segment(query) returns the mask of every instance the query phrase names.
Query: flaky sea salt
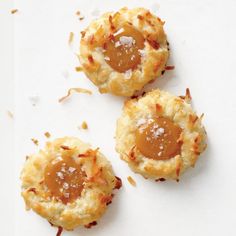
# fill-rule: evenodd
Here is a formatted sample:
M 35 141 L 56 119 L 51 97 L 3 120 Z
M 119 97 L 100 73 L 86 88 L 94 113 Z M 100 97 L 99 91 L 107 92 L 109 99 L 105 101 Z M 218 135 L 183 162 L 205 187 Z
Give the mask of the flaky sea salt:
M 69 167 L 68 171 L 71 173 L 72 173 L 77 169 L 73 167 Z
M 65 182 L 63 184 L 63 189 L 68 189 L 69 188 L 69 184 Z
M 139 126 L 140 126 L 146 123 L 147 120 L 145 118 L 141 118 L 137 121 L 136 125 Z
M 119 42 L 118 40 L 115 44 L 115 46 L 116 48 L 120 46 L 121 46 L 120 40 Z
M 121 36 L 119 40 L 121 44 L 122 45 L 130 47 L 135 43 L 135 39 L 134 41 L 133 37 L 125 36 Z
M 153 132 L 153 136 L 156 138 L 163 134 L 164 133 L 164 129 L 162 128 L 158 128 L 152 131 Z
M 56 174 L 60 179 L 64 179 L 64 176 L 62 172 L 57 172 Z

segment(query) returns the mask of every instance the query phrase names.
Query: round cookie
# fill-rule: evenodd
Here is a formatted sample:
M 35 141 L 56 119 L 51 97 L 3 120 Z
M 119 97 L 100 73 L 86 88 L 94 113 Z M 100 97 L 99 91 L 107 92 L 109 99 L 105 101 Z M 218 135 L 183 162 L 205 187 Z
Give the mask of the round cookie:
M 116 140 L 116 149 L 123 160 L 127 162 L 132 170 L 140 174 L 146 178 L 150 178 L 161 181 L 167 179 L 172 179 L 179 180 L 180 175 L 189 167 L 193 167 L 198 157 L 206 149 L 206 133 L 204 128 L 201 123 L 202 117 L 198 117 L 189 104 L 191 96 L 188 89 L 185 97 L 179 97 L 171 95 L 167 92 L 158 90 L 154 90 L 139 98 L 131 99 L 125 102 L 122 115 L 117 121 Z
M 38 153 L 28 157 L 21 174 L 22 186 L 22 195 L 25 201 L 27 208 L 33 210 L 40 215 L 45 218 L 53 225 L 68 230 L 72 230 L 78 226 L 83 226 L 88 227 L 95 224 L 98 219 L 102 216 L 106 209 L 108 204 L 111 203 L 114 189 L 121 187 L 121 180 L 117 177 L 115 177 L 111 166 L 107 159 L 97 150 L 90 149 L 90 145 L 84 143 L 77 138 L 69 137 L 56 139 L 54 142 L 47 142 L 45 148 Z
M 79 57 L 83 70 L 87 76 L 99 89 L 100 93 L 111 93 L 122 96 L 131 96 L 137 91 L 143 88 L 144 85 L 160 76 L 165 67 L 169 54 L 168 44 L 163 27 L 164 23 L 157 17 L 144 8 L 137 8 L 131 9 L 123 8 L 116 12 L 109 12 L 103 15 L 98 19 L 93 21 L 85 30 L 81 32 L 82 36 L 80 44 L 80 53 Z

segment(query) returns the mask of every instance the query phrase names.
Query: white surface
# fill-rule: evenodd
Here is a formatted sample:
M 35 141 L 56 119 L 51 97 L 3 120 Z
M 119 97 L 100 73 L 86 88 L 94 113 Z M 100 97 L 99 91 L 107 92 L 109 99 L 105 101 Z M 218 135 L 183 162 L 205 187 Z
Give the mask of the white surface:
M 14 101 L 13 92 L 13 47 L 13 18 L 9 11 L 12 9 L 13 1 L 0 1 L 0 93 L 1 97 L 0 102 L 0 140 L 1 154 L 0 177 L 1 192 L 0 197 L 1 220 L 0 227 L 0 234 L 5 236 L 13 235 L 13 229 L 12 224 L 15 222 L 11 220 L 14 219 L 13 211 L 14 199 L 14 169 L 13 146 L 13 120 L 7 115 L 7 111 L 14 112 L 13 105 Z
M 123 179 L 123 188 L 119 191 L 104 217 L 99 222 L 97 226 L 89 230 L 79 229 L 62 235 L 114 236 L 169 235 L 181 236 L 194 235 L 236 235 L 235 223 L 236 197 L 235 147 L 236 143 L 235 127 L 236 111 L 236 87 L 234 75 L 236 48 L 235 44 L 236 28 L 236 4 L 234 0 L 222 1 L 211 0 L 147 1 L 141 0 L 123 1 L 83 1 L 63 0 L 59 1 L 17 0 L 14 5 L 20 11 L 13 16 L 15 20 L 14 54 L 15 58 L 15 157 L 14 155 L 16 188 L 15 231 L 14 236 L 47 236 L 55 235 L 56 229 L 50 227 L 48 223 L 32 212 L 26 212 L 20 193 L 19 174 L 26 155 L 37 150 L 30 140 L 33 137 L 39 139 L 41 145 L 45 140 L 43 133 L 48 130 L 55 137 L 67 135 L 77 136 L 91 143 L 95 147 L 99 146 L 112 163 L 116 174 Z M 190 88 L 195 109 L 200 113 L 205 112 L 204 123 L 208 133 L 208 149 L 200 159 L 195 168 L 190 170 L 184 175 L 179 183 L 171 182 L 157 183 L 144 179 L 130 171 L 126 164 L 119 159 L 114 149 L 114 141 L 115 123 L 121 112 L 123 98 L 107 95 L 100 95 L 95 88 L 82 73 L 75 73 L 74 68 L 78 63 L 73 49 L 69 48 L 67 42 L 71 30 L 79 37 L 79 33 L 92 18 L 91 13 L 97 9 L 102 13 L 107 10 L 115 10 L 127 5 L 131 7 L 140 6 L 158 9 L 158 14 L 166 23 L 165 27 L 171 47 L 171 58 L 169 63 L 176 66 L 175 71 L 166 73 L 164 77 L 153 84 L 178 95 L 184 93 L 186 87 Z M 60 104 L 56 100 L 65 94 L 69 87 L 84 87 L 94 91 L 94 95 L 75 94 L 66 103 Z M 12 77 L 10 61 L 3 60 L 4 70 L 2 75 Z M 84 119 L 88 122 L 89 130 L 83 131 L 76 129 Z M 9 130 L 3 127 L 1 145 L 5 146 L 5 137 L 10 137 Z M 137 188 L 132 187 L 125 178 L 130 175 L 137 181 Z M 29 97 L 39 95 L 39 101 L 36 106 L 32 106 Z M 79 9 L 86 19 L 80 22 L 74 14 Z M 7 211 L 11 205 L 6 199 L 7 194 L 2 190 L 6 203 L 3 209 Z M 6 93 L 4 82 L 1 75 L 1 95 Z M 5 96 L 1 100 L 1 111 L 6 109 Z M 9 168 L 1 168 L 1 172 L 9 174 Z M 9 186 L 9 181 L 3 181 L 4 190 Z M 9 152 L 3 150 L 5 160 Z M 12 33 L 8 31 L 8 37 L 12 38 Z M 0 235 L 13 235 L 9 232 Z M 4 125 L 8 122 L 4 117 Z M 6 115 L 2 111 L 0 116 Z M 69 74 L 67 79 L 64 74 Z

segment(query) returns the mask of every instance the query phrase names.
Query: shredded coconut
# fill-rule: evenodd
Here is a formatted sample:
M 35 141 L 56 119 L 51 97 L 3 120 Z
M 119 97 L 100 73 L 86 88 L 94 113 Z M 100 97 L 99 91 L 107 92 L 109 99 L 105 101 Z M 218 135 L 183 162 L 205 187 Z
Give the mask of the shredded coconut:
M 124 29 L 122 28 L 120 28 L 120 29 L 112 35 L 116 36 L 122 33 L 123 31 L 124 33 Z

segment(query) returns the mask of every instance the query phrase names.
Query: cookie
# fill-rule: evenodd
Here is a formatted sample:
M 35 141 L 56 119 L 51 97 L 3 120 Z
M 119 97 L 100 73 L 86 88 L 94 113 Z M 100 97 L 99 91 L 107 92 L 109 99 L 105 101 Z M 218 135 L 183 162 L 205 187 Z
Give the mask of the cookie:
M 109 12 L 103 15 L 98 19 L 93 21 L 85 30 L 81 32 L 82 35 L 80 45 L 80 50 L 79 57 L 83 70 L 87 76 L 99 89 L 100 93 L 110 93 L 122 96 L 130 96 L 141 89 L 146 84 L 160 76 L 165 67 L 169 55 L 168 44 L 165 33 L 163 28 L 164 22 L 149 11 L 143 8 L 135 8 L 133 9 L 123 8 L 116 12 Z
M 122 115 L 117 121 L 116 138 L 116 149 L 123 160 L 127 162 L 131 169 L 135 172 L 140 174 L 146 178 L 158 180 L 170 179 L 179 180 L 180 175 L 188 168 L 194 166 L 199 156 L 206 148 L 206 132 L 201 122 L 202 116 L 198 117 L 191 107 L 189 101 L 190 96 L 189 89 L 186 96 L 178 97 L 164 91 L 157 90 L 153 90 L 142 97 L 131 99 L 125 102 Z
M 90 145 L 83 142 L 77 138 L 69 137 L 56 139 L 54 142 L 47 142 L 45 148 L 38 153 L 28 156 L 21 174 L 22 186 L 22 194 L 27 208 L 31 209 L 49 221 L 53 225 L 68 230 L 72 230 L 78 226 L 89 226 L 94 224 L 104 213 L 108 204 L 112 202 L 113 195 L 113 190 L 121 186 L 121 182 L 119 178 L 115 177 L 111 166 L 107 159 L 100 153 L 98 149 L 91 149 Z

